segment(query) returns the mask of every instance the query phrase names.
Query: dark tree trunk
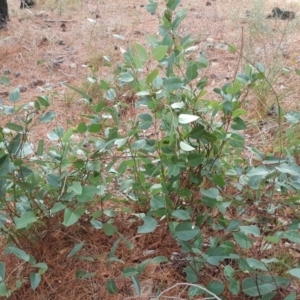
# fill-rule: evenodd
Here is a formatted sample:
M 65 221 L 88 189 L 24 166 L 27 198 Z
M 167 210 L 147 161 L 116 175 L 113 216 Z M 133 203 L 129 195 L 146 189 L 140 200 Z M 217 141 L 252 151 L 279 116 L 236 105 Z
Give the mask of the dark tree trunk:
M 20 8 L 27 8 L 32 6 L 35 5 L 35 1 L 33 0 L 21 0 L 21 3 Z
M 8 11 L 7 0 L 0 0 L 0 29 L 6 27 L 6 24 L 9 18 L 8 13 Z

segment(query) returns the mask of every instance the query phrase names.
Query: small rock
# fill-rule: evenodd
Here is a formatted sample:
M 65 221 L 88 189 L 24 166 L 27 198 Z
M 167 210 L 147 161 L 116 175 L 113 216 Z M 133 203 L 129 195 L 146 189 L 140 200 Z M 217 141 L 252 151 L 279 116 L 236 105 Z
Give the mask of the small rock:
M 246 10 L 245 13 L 245 17 L 248 18 L 252 18 L 254 15 L 250 10 Z
M 199 50 L 199 46 L 190 46 L 192 47 L 187 47 L 189 48 L 185 49 L 185 53 L 187 53 L 194 52 Z
M 267 15 L 266 19 L 271 19 L 271 18 L 283 20 L 294 19 L 295 17 L 295 12 L 291 11 L 286 11 L 288 10 L 280 9 L 279 7 L 275 7 L 272 9 L 272 13 Z
M 3 74 L 6 75 L 10 75 L 11 74 L 11 70 L 8 68 L 7 68 L 3 70 Z
M 56 57 L 53 61 L 55 63 L 63 63 L 64 59 L 64 57 L 62 56 L 58 56 L 60 57 Z
M 210 43 L 214 43 L 214 39 L 210 37 L 208 39 L 207 37 L 207 42 Z
M 13 75 L 17 78 L 21 76 L 21 73 L 17 72 Z
M 224 43 L 219 43 L 215 45 L 215 47 L 216 49 L 225 50 L 227 51 L 228 49 L 228 45 Z
M 22 85 L 18 85 L 18 88 L 20 91 L 22 93 L 27 91 L 27 88 L 26 87 Z
M 69 51 L 73 51 L 75 48 L 71 46 L 67 46 L 69 47 L 65 47 L 64 50 Z
M 43 93 L 45 90 L 41 87 L 40 86 L 36 88 L 36 92 L 41 93 Z
M 83 143 L 83 147 L 86 148 L 88 148 L 90 146 L 89 141 L 84 141 Z
M 74 63 L 72 63 L 68 66 L 72 69 L 76 69 L 77 67 L 78 66 Z
M 52 68 L 55 69 L 59 69 L 60 67 L 60 63 L 55 61 L 53 61 L 52 64 Z
M 50 89 L 54 86 L 50 83 L 46 83 L 45 86 L 46 89 Z
M 40 79 L 37 79 L 33 81 L 32 82 L 30 85 L 35 86 L 40 86 L 44 84 L 44 81 Z

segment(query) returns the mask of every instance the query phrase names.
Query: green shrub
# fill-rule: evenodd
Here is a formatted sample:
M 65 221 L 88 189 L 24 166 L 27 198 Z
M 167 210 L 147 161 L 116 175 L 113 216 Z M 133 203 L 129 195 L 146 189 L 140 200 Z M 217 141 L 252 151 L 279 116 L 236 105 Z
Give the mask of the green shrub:
M 287 299 L 296 299 L 296 291 L 285 289 L 294 278 L 300 278 L 299 264 L 279 253 L 275 250 L 286 240 L 292 245 L 300 244 L 298 207 L 300 169 L 289 148 L 277 156 L 264 154 L 257 149 L 248 146 L 243 132 L 248 127 L 243 117 L 247 112 L 242 107 L 249 90 L 263 84 L 267 84 L 264 67 L 259 63 L 246 65 L 244 73 L 238 74 L 233 81 L 214 89 L 215 99 L 208 99 L 206 90 L 207 80 L 205 72 L 209 65 L 208 59 L 200 54 L 194 59 L 189 54 L 195 42 L 191 36 L 180 36 L 178 32 L 181 22 L 186 16 L 186 9 L 177 10 L 180 0 L 168 0 L 159 27 L 159 36 L 149 36 L 147 48 L 135 42 L 124 54 L 124 63 L 114 70 L 116 78 L 111 82 L 101 79 L 95 81 L 104 97 L 96 102 L 84 92 L 74 87 L 70 87 L 81 95 L 91 106 L 92 113 L 84 116 L 87 120 L 68 130 L 58 127 L 47 135 L 53 145 L 45 147 L 42 139 L 35 147 L 27 141 L 26 136 L 37 122 L 49 122 L 55 117 L 54 112 L 48 111 L 50 99 L 40 96 L 33 104 L 17 107 L 2 106 L 2 114 L 14 114 L 17 121 L 1 127 L 0 183 L 1 199 L 1 228 L 9 242 L 5 251 L 30 264 L 33 270 L 29 278 L 33 289 L 37 288 L 47 267 L 45 263 L 36 261 L 32 253 L 25 252 L 39 239 L 39 234 L 49 223 L 45 220 L 54 219 L 67 227 L 76 225 L 83 216 L 88 215 L 91 226 L 110 236 L 118 233 L 118 228 L 113 224 L 116 211 L 104 215 L 103 202 L 111 200 L 121 204 L 119 191 L 126 200 L 119 212 L 127 211 L 139 217 L 143 224 L 137 228 L 138 235 L 152 233 L 162 223 L 167 223 L 170 234 L 180 246 L 186 262 L 184 269 L 190 298 L 203 294 L 219 299 L 248 296 L 264 299 L 285 295 Z M 118 110 L 120 90 L 131 90 L 138 98 L 136 110 L 142 109 L 136 119 L 127 121 L 126 131 L 120 131 L 120 119 Z M 149 263 L 167 262 L 169 258 L 160 256 L 123 269 L 123 277 L 131 278 L 138 294 L 141 288 L 138 277 Z M 133 245 L 121 234 L 111 249 L 108 262 L 120 259 L 115 257 L 118 244 L 122 238 L 130 249 Z M 1 280 L 0 293 L 3 297 L 11 293 L 5 282 L 5 265 L 0 263 Z M 299 117 L 297 113 L 285 114 L 280 111 L 280 118 L 285 117 L 292 125 L 298 123 Z M 114 277 L 107 280 L 107 289 L 110 294 L 118 293 L 118 288 Z M 217 268 L 222 275 L 212 280 L 206 273 L 212 268 Z M 157 10 L 157 3 L 150 0 L 146 8 L 151 14 Z M 293 216 L 286 221 L 279 213 L 286 207 Z M 10 101 L 17 102 L 20 92 L 16 90 L 10 94 Z M 246 154 L 254 155 L 256 164 L 246 159 Z M 78 244 L 70 251 L 73 255 L 82 245 Z M 157 291 L 157 300 L 166 293 Z M 119 188 L 110 189 L 115 181 Z M 255 215 L 248 212 L 255 208 Z M 21 282 L 16 282 L 16 289 L 20 286 Z

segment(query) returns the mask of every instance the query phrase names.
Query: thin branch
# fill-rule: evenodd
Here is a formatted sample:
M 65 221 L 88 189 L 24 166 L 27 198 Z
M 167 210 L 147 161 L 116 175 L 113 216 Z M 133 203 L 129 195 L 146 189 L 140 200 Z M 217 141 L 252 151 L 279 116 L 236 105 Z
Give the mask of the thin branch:
M 162 295 L 171 290 L 179 286 L 189 286 L 198 288 L 204 291 L 214 297 L 213 299 L 220 300 L 222 299 L 218 297 L 218 296 L 213 293 L 200 285 L 187 283 L 178 283 L 161 292 L 155 299 L 158 300 Z

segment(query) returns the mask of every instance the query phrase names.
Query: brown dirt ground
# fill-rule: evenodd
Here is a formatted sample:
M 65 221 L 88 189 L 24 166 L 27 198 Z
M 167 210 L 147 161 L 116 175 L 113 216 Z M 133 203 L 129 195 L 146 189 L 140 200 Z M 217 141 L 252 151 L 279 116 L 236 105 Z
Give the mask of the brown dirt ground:
M 123 60 L 120 47 L 125 49 L 133 42 L 145 43 L 145 35 L 156 33 L 163 4 L 155 15 L 151 15 L 145 11 L 146 1 L 122 0 L 106 1 L 87 0 L 59 1 L 38 1 L 37 6 L 29 10 L 19 10 L 19 1 L 9 2 L 10 20 L 7 30 L 0 31 L 0 40 L 7 39 L 0 46 L 0 76 L 10 69 L 10 87 L 0 86 L 0 96 L 4 104 L 8 104 L 8 91 L 20 85 L 26 86 L 26 91 L 21 94 L 21 103 L 32 101 L 39 95 L 49 94 L 57 116 L 55 124 L 37 126 L 31 136 L 32 142 L 46 135 L 52 127 L 60 125 L 66 128 L 78 124 L 87 108 L 78 95 L 65 86 L 66 82 L 74 86 L 85 88 L 87 93 L 91 87 L 85 83 L 87 76 L 93 75 L 89 65 L 97 66 L 96 76 L 112 79 L 111 69 L 103 64 L 103 55 L 111 57 L 113 65 Z M 10 299 L 133 299 L 131 280 L 121 277 L 121 271 L 123 267 L 139 263 L 144 259 L 143 250 L 155 250 L 154 256 L 163 255 L 169 258 L 172 252 L 181 252 L 168 234 L 164 224 L 152 235 L 138 236 L 135 229 L 138 221 L 128 222 L 126 215 L 115 220 L 120 232 L 130 236 L 135 248 L 130 252 L 122 241 L 115 255 L 126 263 L 112 262 L 109 268 L 105 261 L 116 238 L 111 238 L 97 231 L 85 229 L 84 224 L 72 229 L 58 227 L 57 231 L 49 232 L 38 245 L 34 254 L 39 260 L 48 263 L 50 270 L 44 275 L 42 283 L 34 293 L 27 283 Z M 219 44 L 227 43 L 236 45 L 251 61 L 259 61 L 267 67 L 273 67 L 281 64 L 292 69 L 299 68 L 300 54 L 299 17 L 292 21 L 265 20 L 264 16 L 270 12 L 275 1 L 255 1 L 211 0 L 207 1 L 191 0 L 183 0 L 182 7 L 187 7 L 188 17 L 184 22 L 181 30 L 181 34 L 191 34 L 199 40 L 199 50 L 205 50 L 208 43 Z M 212 46 L 205 51 L 211 63 L 207 75 L 209 79 L 208 97 L 217 97 L 211 92 L 214 87 L 220 87 L 226 82 L 233 79 L 245 63 L 238 55 Z M 154 290 L 167 288 L 179 282 L 185 282 L 185 277 L 182 268 L 170 263 L 162 265 L 150 265 L 140 278 L 141 282 L 148 283 Z M 300 85 L 297 77 L 278 75 L 273 85 L 275 91 L 280 95 L 281 103 L 286 110 L 299 108 L 298 94 Z M 265 117 L 256 94 L 251 94 L 253 102 L 244 104 L 249 108 L 248 120 L 257 122 Z M 12 282 L 21 274 L 28 274 L 29 270 L 11 257 L 7 257 L 8 273 Z M 272 151 L 265 139 L 270 134 L 255 126 L 248 133 L 263 150 Z M 85 246 L 80 252 L 81 257 L 94 254 L 94 261 L 90 262 L 76 258 L 66 259 L 66 255 L 78 241 L 85 241 Z M 118 278 L 117 282 L 120 292 L 114 296 L 107 294 L 105 287 L 106 280 L 111 277 Z M 92 279 L 75 280 L 75 272 L 79 269 L 97 273 Z M 201 278 L 203 285 L 212 278 L 218 279 L 219 270 L 208 270 Z M 262 17 L 245 19 L 245 10 L 262 11 Z M 264 108 L 274 102 L 274 94 L 270 92 L 265 95 L 262 105 Z M 186 299 L 186 292 L 181 286 L 168 294 Z M 276 5 L 299 12 L 298 5 L 276 1 Z M 131 109 L 126 118 L 135 116 L 135 110 Z M 125 40 L 118 39 L 112 35 L 123 35 Z M 132 224 L 128 229 L 124 224 Z M 1 120 L 1 127 L 6 120 Z

